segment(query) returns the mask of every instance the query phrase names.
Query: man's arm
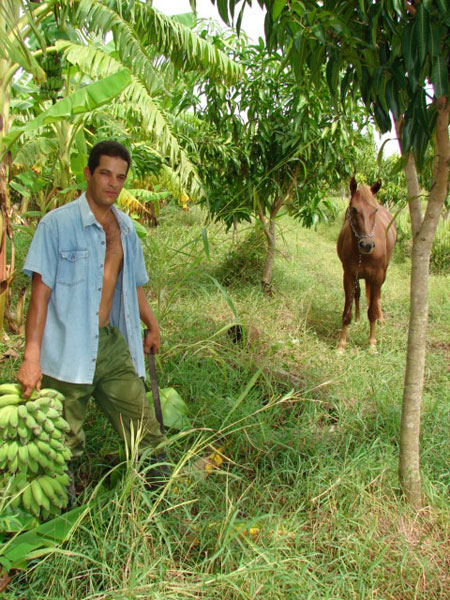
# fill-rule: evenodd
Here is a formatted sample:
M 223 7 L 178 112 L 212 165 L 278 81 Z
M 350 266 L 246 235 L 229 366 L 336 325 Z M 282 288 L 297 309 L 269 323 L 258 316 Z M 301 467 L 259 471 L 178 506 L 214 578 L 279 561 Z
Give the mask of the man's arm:
M 140 286 L 136 288 L 137 290 L 138 304 L 140 317 L 147 327 L 148 331 L 144 341 L 144 353 L 148 354 L 152 348 L 154 355 L 158 352 L 160 345 L 160 334 L 158 324 L 151 308 L 148 302 L 146 294 L 142 286 Z
M 32 278 L 32 291 L 26 320 L 25 335 L 26 339 L 24 356 L 24 360 L 18 372 L 17 378 L 23 389 L 23 396 L 28 398 L 35 387 L 38 392 L 40 389 L 42 374 L 40 363 L 41 344 L 47 315 L 48 304 L 52 290 L 42 282 L 42 276 L 38 273 L 34 272 Z

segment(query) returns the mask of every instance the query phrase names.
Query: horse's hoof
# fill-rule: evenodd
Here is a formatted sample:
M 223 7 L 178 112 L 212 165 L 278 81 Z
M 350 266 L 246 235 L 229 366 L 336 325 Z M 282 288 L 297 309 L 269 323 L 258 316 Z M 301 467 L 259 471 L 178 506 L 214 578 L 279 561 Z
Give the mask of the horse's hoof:
M 376 345 L 370 345 L 369 348 L 369 353 L 374 355 L 378 354 L 378 351 Z
M 341 355 L 344 354 L 345 347 L 344 349 L 344 347 L 340 347 L 338 346 L 336 350 L 337 354 Z

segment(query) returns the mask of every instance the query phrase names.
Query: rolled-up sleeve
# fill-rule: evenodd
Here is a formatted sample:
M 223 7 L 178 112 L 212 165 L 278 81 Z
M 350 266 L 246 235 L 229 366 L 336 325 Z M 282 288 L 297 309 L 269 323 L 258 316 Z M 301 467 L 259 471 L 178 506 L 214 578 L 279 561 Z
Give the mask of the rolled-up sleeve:
M 56 235 L 48 223 L 41 221 L 36 230 L 29 248 L 22 271 L 30 278 L 34 272 L 41 274 L 43 283 L 53 290 L 55 282 L 57 263 L 57 242 Z

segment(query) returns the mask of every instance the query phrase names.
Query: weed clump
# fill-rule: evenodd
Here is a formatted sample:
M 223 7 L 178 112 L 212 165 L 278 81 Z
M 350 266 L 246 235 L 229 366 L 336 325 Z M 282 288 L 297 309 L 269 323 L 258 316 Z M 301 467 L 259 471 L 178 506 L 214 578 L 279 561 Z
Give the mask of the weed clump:
M 226 286 L 247 285 L 259 285 L 263 270 L 266 252 L 266 240 L 262 228 L 257 224 L 241 242 L 234 245 L 225 256 L 222 262 L 218 266 L 214 275 L 221 284 Z

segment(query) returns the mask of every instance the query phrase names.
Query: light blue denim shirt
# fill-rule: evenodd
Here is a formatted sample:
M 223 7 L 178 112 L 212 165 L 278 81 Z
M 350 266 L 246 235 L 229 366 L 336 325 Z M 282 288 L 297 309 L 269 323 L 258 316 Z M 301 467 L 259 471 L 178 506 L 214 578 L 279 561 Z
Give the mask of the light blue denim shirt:
M 30 246 L 23 269 L 24 273 L 31 277 L 33 272 L 41 274 L 42 280 L 52 291 L 50 297 L 41 350 L 41 368 L 43 373 L 62 381 L 77 383 L 92 383 L 96 364 L 99 328 L 98 317 L 102 291 L 106 240 L 103 228 L 96 220 L 83 193 L 78 199 L 50 212 L 40 221 Z M 136 288 L 145 284 L 148 280 L 142 248 L 131 219 L 122 212 L 112 207 L 120 228 L 124 256 L 123 264 L 115 289 L 110 323 L 118 327 L 127 341 L 138 376 L 145 377 L 145 366 Z

